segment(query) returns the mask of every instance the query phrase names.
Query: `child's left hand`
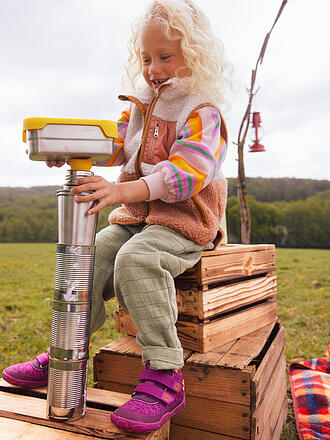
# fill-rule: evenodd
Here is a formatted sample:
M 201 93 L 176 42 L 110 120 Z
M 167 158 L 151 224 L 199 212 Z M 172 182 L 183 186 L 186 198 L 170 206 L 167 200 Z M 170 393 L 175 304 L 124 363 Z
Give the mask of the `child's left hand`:
M 100 176 L 88 176 L 90 177 L 78 178 L 76 181 L 77 185 L 70 190 L 73 195 L 77 195 L 83 192 L 94 191 L 90 194 L 76 197 L 75 200 L 76 203 L 83 203 L 98 200 L 98 203 L 86 212 L 90 215 L 98 212 L 104 207 L 122 203 L 129 203 L 147 200 L 149 196 L 149 190 L 145 182 L 141 180 L 123 183 L 111 183 Z

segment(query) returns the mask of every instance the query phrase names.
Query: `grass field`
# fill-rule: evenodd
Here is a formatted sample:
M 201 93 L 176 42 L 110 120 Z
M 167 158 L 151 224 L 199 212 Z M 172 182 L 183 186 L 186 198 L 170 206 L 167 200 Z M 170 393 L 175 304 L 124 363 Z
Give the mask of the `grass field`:
M 23 362 L 32 358 L 49 346 L 51 312 L 51 300 L 53 285 L 56 244 L 32 244 L 0 243 L 0 370 L 12 363 Z M 277 249 L 278 303 L 278 313 L 286 332 L 286 353 L 288 362 L 325 356 L 329 337 L 330 280 L 329 273 L 330 250 Z M 91 359 L 98 348 L 108 343 L 117 337 L 112 313 L 115 307 L 113 302 L 107 303 L 108 319 L 105 325 L 92 338 Z M 298 439 L 295 429 L 293 413 L 290 404 L 290 412 L 281 439 L 294 440 Z M 90 361 L 89 379 L 88 384 L 92 387 L 92 364 Z M 288 399 L 291 404 L 291 397 L 288 387 Z

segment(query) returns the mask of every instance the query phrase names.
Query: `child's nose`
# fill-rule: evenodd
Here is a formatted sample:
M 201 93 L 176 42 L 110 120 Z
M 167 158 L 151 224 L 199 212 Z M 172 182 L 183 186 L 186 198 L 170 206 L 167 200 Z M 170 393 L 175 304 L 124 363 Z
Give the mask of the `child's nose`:
M 149 67 L 149 74 L 156 74 L 160 72 L 160 65 L 157 61 L 153 61 L 153 63 L 152 61 Z

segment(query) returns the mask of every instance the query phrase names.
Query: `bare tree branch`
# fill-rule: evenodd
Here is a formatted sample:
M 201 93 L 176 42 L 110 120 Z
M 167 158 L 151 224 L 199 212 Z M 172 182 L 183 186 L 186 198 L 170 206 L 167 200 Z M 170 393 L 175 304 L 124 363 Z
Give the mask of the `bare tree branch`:
M 248 202 L 244 164 L 244 147 L 250 123 L 251 111 L 254 96 L 258 92 L 254 92 L 254 90 L 257 74 L 259 64 L 262 64 L 269 40 L 271 34 L 288 0 L 283 0 L 273 24 L 270 30 L 266 35 L 254 69 L 252 71 L 250 88 L 248 92 L 249 97 L 248 104 L 239 129 L 237 145 L 238 149 L 238 181 L 237 185 L 238 189 L 238 196 L 241 213 L 241 242 L 244 244 L 250 244 L 251 226 L 251 217 Z

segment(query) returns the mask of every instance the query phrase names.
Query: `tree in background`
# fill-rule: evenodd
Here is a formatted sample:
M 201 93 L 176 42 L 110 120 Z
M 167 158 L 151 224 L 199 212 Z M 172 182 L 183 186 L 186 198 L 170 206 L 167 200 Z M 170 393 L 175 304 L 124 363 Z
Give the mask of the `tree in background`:
M 246 183 L 243 152 L 247 134 L 249 128 L 252 104 L 254 96 L 257 92 L 254 91 L 258 67 L 263 61 L 264 56 L 271 33 L 283 10 L 288 0 L 283 0 L 283 1 L 270 31 L 266 35 L 255 67 L 252 71 L 250 88 L 248 91 L 249 98 L 247 108 L 240 126 L 237 143 L 238 149 L 238 181 L 237 185 L 238 189 L 238 196 L 241 214 L 241 242 L 244 244 L 250 244 L 251 228 L 251 216 L 249 207 Z

